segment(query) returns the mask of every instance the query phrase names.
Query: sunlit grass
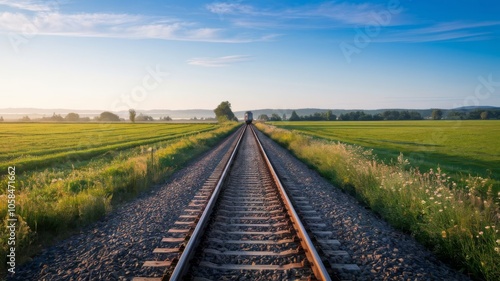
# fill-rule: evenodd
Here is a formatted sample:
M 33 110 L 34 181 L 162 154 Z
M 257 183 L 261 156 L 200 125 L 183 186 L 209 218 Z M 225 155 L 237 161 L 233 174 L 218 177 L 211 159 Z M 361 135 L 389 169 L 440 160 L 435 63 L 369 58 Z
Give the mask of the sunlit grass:
M 192 125 L 191 132 L 186 127 L 183 134 L 176 133 L 173 138 L 152 143 L 136 140 L 136 146 L 127 149 L 104 151 L 95 157 L 83 160 L 62 157 L 53 165 L 30 170 L 16 166 L 17 175 L 16 182 L 16 212 L 19 222 L 16 231 L 16 252 L 18 264 L 39 248 L 32 246 L 49 237 L 60 237 L 100 218 L 118 204 L 135 196 L 166 177 L 193 157 L 207 150 L 219 140 L 235 129 L 236 124 L 202 126 Z M 2 262 L 0 269 L 5 272 L 8 232 L 7 226 L 3 223 L 0 227 L 0 254 Z M 7 198 L 6 194 L 7 178 L 2 176 L 0 183 L 4 192 L 0 195 L 0 218 L 7 218 Z M 141 137 L 146 141 L 151 138 L 160 137 L 166 132 L 154 126 L 149 128 Z M 135 124 L 139 132 L 141 126 L 148 125 Z M 131 133 L 136 128 L 126 127 Z M 55 139 L 64 139 L 61 135 Z
M 217 124 L 132 124 L 102 123 L 80 124 L 48 123 L 5 123 L 0 125 L 0 169 L 4 169 L 10 164 L 25 170 L 38 169 L 69 160 L 72 162 L 90 159 L 110 151 L 124 150 L 143 145 L 147 145 L 174 139 L 191 134 L 212 130 L 216 128 Z
M 430 169 L 423 172 L 409 166 L 408 160 L 401 154 L 392 165 L 381 163 L 371 151 L 358 146 L 312 138 L 298 133 L 258 123 L 257 127 L 276 141 L 290 150 L 299 158 L 315 168 L 325 177 L 341 188 L 352 194 L 395 227 L 411 234 L 419 241 L 431 249 L 445 261 L 461 269 L 479 279 L 494 280 L 500 275 L 500 236 L 498 232 L 500 225 L 500 210 L 498 204 L 500 200 L 500 193 L 494 193 L 491 188 L 491 180 L 475 176 L 465 176 L 459 180 L 463 182 L 463 188 L 457 188 L 457 183 L 439 168 Z
M 422 121 L 390 121 L 364 122 L 360 121 L 316 122 L 275 122 L 274 125 L 283 128 L 292 130 L 323 139 L 358 145 L 368 149 L 372 149 L 379 159 L 388 163 L 396 160 L 400 153 L 403 153 L 413 166 L 426 170 L 439 166 L 449 174 L 458 176 L 471 174 L 484 177 L 490 177 L 500 181 L 500 145 L 497 145 L 500 138 L 500 121 L 496 120 L 477 121 L 473 120 L 458 120 L 452 121 L 440 120 L 436 121 L 430 120 Z

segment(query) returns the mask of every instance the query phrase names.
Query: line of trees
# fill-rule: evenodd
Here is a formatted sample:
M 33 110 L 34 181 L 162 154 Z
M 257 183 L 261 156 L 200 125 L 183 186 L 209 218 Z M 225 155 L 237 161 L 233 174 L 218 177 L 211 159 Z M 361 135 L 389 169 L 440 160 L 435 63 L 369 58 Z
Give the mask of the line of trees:
M 289 119 L 287 120 L 292 121 L 332 121 L 337 120 L 337 116 L 330 110 L 329 111 L 323 112 L 317 112 L 313 114 L 301 116 L 298 116 L 296 112 L 294 110 L 292 113 Z
M 340 114 L 341 115 L 337 116 L 330 110 L 323 112 L 317 112 L 311 115 L 299 116 L 294 110 L 288 120 L 289 121 L 332 121 L 336 120 L 343 121 L 366 121 L 389 120 L 422 120 L 423 118 L 419 112 L 406 110 L 402 111 L 391 110 L 385 111 L 381 113 L 373 115 L 371 114 L 367 114 L 363 111 L 358 111 Z M 270 117 L 269 121 L 281 121 L 279 120 L 273 120 Z M 261 118 L 262 114 L 258 119 L 265 120 Z
M 500 110 L 497 109 L 487 110 L 478 109 L 467 113 L 463 111 L 455 111 L 453 110 L 448 112 L 446 118 L 450 120 L 481 120 L 496 119 L 500 119 Z
M 275 113 L 273 113 L 270 118 L 267 114 L 263 114 L 259 115 L 257 119 L 259 120 L 266 121 L 284 121 L 282 120 L 286 119 L 286 115 L 285 115 L 282 117 Z
M 53 115 L 49 117 L 43 117 L 39 119 L 35 119 L 38 121 L 51 122 L 87 122 L 91 120 L 90 117 L 80 117 L 80 115 L 76 113 L 68 113 L 64 118 L 62 115 L 53 113 Z M 26 122 L 32 120 L 28 117 L 30 116 L 25 116 L 20 119 L 20 121 Z

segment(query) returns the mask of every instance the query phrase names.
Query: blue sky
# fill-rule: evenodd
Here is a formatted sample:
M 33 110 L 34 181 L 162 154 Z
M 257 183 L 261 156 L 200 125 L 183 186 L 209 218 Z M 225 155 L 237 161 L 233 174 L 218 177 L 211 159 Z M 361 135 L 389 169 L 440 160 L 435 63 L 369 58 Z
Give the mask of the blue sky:
M 500 106 L 500 4 L 495 1 L 413 1 L 397 0 L 375 1 L 98 1 L 72 1 L 0 0 L 0 108 L 23 107 L 120 110 L 129 109 L 214 109 L 221 101 L 230 100 L 234 110 L 270 108 L 302 108 L 306 107 L 340 109 L 413 108 L 449 108 L 474 105 Z

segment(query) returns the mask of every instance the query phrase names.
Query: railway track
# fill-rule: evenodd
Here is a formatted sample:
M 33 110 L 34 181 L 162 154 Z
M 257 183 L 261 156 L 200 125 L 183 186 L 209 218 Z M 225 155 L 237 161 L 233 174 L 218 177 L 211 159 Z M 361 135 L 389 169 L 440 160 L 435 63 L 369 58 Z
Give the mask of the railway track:
M 331 260 L 345 255 L 342 251 L 328 250 L 337 245 L 338 241 L 328 238 L 331 232 L 321 230 L 324 225 L 317 222 L 318 218 L 310 208 L 304 198 L 296 195 L 294 200 L 298 208 L 297 212 L 281 183 L 263 149 L 252 126 L 244 126 L 240 129 L 238 138 L 233 145 L 232 152 L 226 156 L 178 219 L 162 241 L 164 247 L 155 249 L 154 252 L 162 256 L 159 260 L 146 262 L 144 266 L 159 268 L 163 273 L 163 277 L 135 277 L 135 281 L 185 280 L 331 280 L 331 268 L 350 266 L 342 264 L 335 263 L 327 269 L 320 257 L 300 218 L 305 219 L 311 232 L 324 237 L 315 243 L 323 245 L 320 252 L 323 259 Z

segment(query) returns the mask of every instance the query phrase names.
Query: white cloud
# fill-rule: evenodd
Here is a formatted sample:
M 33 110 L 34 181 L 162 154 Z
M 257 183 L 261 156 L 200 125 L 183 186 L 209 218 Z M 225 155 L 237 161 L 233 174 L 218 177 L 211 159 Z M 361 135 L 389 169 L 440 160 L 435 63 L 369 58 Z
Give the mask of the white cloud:
M 46 13 L 44 12 L 31 15 L 19 12 L 0 12 L 0 32 L 24 34 L 29 31 L 30 36 L 37 35 L 45 35 L 93 37 L 132 38 L 136 39 L 147 38 L 170 40 L 196 41 L 211 42 L 240 43 L 259 41 L 267 41 L 270 35 L 259 35 L 242 37 L 235 35 L 231 35 L 227 30 L 219 28 L 200 27 L 197 23 L 168 18 L 149 17 L 140 15 L 97 13 L 66 14 L 55 12 Z
M 232 3 L 216 2 L 211 4 L 206 5 L 207 10 L 208 10 L 213 13 L 221 15 L 226 14 L 239 14 L 241 13 L 245 14 L 252 13 L 254 8 L 248 5 L 244 5 L 235 3 Z
M 43 1 L 21 0 L 0 0 L 0 6 L 6 6 L 12 8 L 28 11 L 39 12 L 46 12 L 58 10 L 59 5 L 57 1 Z
M 406 27 L 402 30 L 394 30 L 388 33 L 385 37 L 379 38 L 375 41 L 382 42 L 407 42 L 411 43 L 422 42 L 453 41 L 478 41 L 491 39 L 497 32 L 498 37 L 498 26 L 500 25 L 500 21 L 483 22 L 467 23 L 466 22 L 454 22 L 445 22 L 423 27 Z
M 188 64 L 193 65 L 205 67 L 221 67 L 228 66 L 232 64 L 237 63 L 248 61 L 252 58 L 251 57 L 247 55 L 230 55 L 232 56 L 227 56 L 212 58 L 194 58 L 187 60 Z
M 308 29 L 313 28 L 324 29 L 326 25 L 331 28 L 351 28 L 360 25 L 367 25 L 372 24 L 376 21 L 379 14 L 389 15 L 390 19 L 388 25 L 399 25 L 401 22 L 399 14 L 403 9 L 398 7 L 389 11 L 386 6 L 368 3 L 355 4 L 349 3 L 328 2 L 318 5 L 306 5 L 301 7 L 278 10 L 270 10 L 258 9 L 248 5 L 223 2 L 216 2 L 206 6 L 207 10 L 215 14 L 232 16 L 231 19 L 237 26 L 249 28 L 262 28 L 266 27 L 275 28 L 288 28 L 293 29 L 300 28 L 304 28 Z

